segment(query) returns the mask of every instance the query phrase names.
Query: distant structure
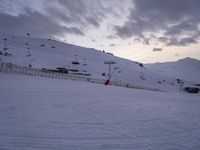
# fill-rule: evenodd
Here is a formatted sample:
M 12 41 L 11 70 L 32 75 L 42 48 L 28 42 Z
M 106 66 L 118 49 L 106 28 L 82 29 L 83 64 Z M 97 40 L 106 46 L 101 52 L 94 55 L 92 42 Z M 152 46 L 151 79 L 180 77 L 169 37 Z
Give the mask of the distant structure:
M 105 61 L 104 63 L 108 65 L 109 66 L 108 75 L 108 79 L 110 82 L 111 76 L 111 65 L 115 64 L 115 62 L 113 61 Z
M 8 50 L 7 45 L 7 40 L 8 42 L 7 38 L 4 38 L 4 51 Z

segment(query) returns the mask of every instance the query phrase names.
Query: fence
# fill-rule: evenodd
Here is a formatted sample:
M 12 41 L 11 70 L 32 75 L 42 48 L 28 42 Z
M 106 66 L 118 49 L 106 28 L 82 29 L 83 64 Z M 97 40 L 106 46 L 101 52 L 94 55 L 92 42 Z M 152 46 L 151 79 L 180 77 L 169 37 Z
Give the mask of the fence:
M 93 83 L 104 84 L 104 81 L 106 80 L 101 79 L 93 78 L 79 75 L 69 74 L 64 73 L 56 72 L 45 70 L 38 69 L 36 68 L 32 68 L 21 66 L 15 65 L 10 63 L 6 63 L 0 62 L 0 72 L 8 73 L 21 74 L 25 75 L 38 76 L 50 78 L 58 78 L 63 79 L 74 80 L 85 81 Z M 159 89 L 155 88 L 148 87 L 139 85 L 131 84 L 126 82 L 116 81 L 112 81 L 111 80 L 110 85 L 120 86 L 130 88 L 144 89 L 149 90 L 156 91 L 160 91 Z

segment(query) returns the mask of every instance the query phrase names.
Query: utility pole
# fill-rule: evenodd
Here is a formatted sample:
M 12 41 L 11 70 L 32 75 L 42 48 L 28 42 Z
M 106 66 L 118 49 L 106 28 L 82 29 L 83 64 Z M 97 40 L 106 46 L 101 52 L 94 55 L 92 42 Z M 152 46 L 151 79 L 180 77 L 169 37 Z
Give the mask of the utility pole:
M 109 66 L 108 76 L 108 80 L 112 79 L 111 78 L 111 65 L 115 64 L 115 62 L 113 61 L 105 61 L 106 62 L 103 62 Z

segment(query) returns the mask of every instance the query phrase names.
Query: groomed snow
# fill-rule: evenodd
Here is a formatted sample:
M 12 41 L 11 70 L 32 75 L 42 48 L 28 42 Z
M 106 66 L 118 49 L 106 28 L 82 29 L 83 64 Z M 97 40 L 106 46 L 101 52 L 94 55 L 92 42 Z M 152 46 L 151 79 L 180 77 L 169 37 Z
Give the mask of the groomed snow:
M 134 150 L 198 150 L 200 147 L 200 100 L 199 95 L 195 95 L 183 93 L 164 93 L 110 86 L 95 84 L 84 82 L 28 76 L 0 73 L 0 149 L 3 150 L 96 150 L 100 149 L 105 150 L 127 149 Z

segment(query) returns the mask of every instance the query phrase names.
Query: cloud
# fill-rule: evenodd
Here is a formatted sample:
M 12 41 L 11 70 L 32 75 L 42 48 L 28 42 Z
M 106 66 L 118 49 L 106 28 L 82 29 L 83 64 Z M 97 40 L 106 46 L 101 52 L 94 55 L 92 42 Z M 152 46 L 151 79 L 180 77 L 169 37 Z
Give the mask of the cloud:
M 99 27 L 100 25 L 98 21 L 99 20 L 93 17 L 86 17 L 86 21 L 95 27 Z
M 112 47 L 116 46 L 116 44 L 110 44 L 110 47 Z
M 177 53 L 173 56 L 177 57 L 181 55 L 180 54 Z
M 109 35 L 105 37 L 107 37 L 107 39 L 116 39 L 117 37 L 113 35 Z
M 96 43 L 96 40 L 95 39 L 91 39 L 92 42 L 95 43 Z
M 90 25 L 97 28 L 99 27 L 101 22 L 105 17 L 105 16 L 102 9 L 102 5 L 101 3 L 95 4 L 98 3 L 91 0 L 69 0 L 65 1 L 61 0 L 56 0 L 57 4 L 56 6 L 54 5 L 55 6 L 46 7 L 46 9 L 49 14 L 59 18 L 62 21 L 66 23 L 75 23 L 80 26 L 88 26 Z
M 191 0 L 193 1 L 184 0 L 133 0 L 133 6 L 131 9 L 130 14 L 127 21 L 121 26 L 117 25 L 113 27 L 117 36 L 124 39 L 131 38 L 135 38 L 144 39 L 140 41 L 142 41 L 152 36 L 156 36 L 161 34 L 162 38 L 153 38 L 158 41 L 163 43 L 168 46 L 174 45 L 185 46 L 191 44 L 195 44 L 200 35 L 196 36 L 196 33 L 199 32 L 200 16 L 200 0 Z M 175 37 L 175 42 L 169 40 L 173 37 Z
M 0 26 L 0 30 L 4 32 L 8 32 L 9 33 L 22 35 L 28 32 L 32 34 L 31 35 L 39 37 L 53 37 L 57 35 L 63 35 L 63 33 L 66 33 L 78 35 L 84 35 L 84 34 L 79 28 L 75 27 L 69 27 L 61 25 L 51 19 L 40 13 L 35 11 L 36 12 L 31 12 L 27 10 L 26 13 L 27 14 L 21 14 L 18 16 L 14 16 L 7 14 L 0 13 L 0 18 L 1 22 Z
M 186 21 L 182 22 L 181 22 L 175 25 L 171 26 L 166 29 L 165 35 L 168 36 L 174 36 L 183 34 L 187 33 L 191 33 L 192 31 L 192 33 L 198 31 L 198 24 L 193 23 L 189 21 L 185 22 Z
M 0 18 L 1 22 L 0 27 L 0 31 L 18 34 L 23 34 L 29 31 L 33 35 L 40 37 L 47 37 L 58 36 L 62 37 L 65 34 L 71 34 L 78 35 L 82 36 L 86 34 L 88 30 L 92 27 L 99 28 L 100 24 L 101 24 L 102 20 L 106 18 L 104 14 L 105 14 L 104 9 L 101 10 L 102 4 L 100 3 L 89 0 L 71 0 L 67 1 L 59 0 L 52 0 L 50 4 L 49 1 L 41 0 L 40 4 L 37 0 L 35 3 L 31 2 L 32 5 L 23 0 L 19 0 L 14 2 L 10 2 L 5 0 L 3 0 L 2 4 L 0 7 Z M 41 8 L 34 7 L 37 6 Z
M 163 50 L 162 48 L 153 48 L 153 50 L 151 51 L 155 52 L 159 52 Z
M 121 18 L 125 18 L 127 15 L 127 7 L 131 0 L 126 0 L 122 3 L 118 1 L 114 0 L 107 1 L 103 0 L 54 0 L 49 1 L 45 0 L 36 0 L 32 1 L 22 0 L 11 1 L 7 0 L 2 0 L 0 7 L 0 18 L 1 20 L 0 31 L 3 31 L 11 33 L 23 34 L 27 32 L 30 32 L 32 36 L 49 37 L 55 36 L 60 38 L 64 37 L 68 37 L 67 34 L 70 34 L 82 36 L 86 35 L 94 38 L 97 34 L 101 34 L 99 36 L 105 37 L 105 35 L 110 35 L 113 30 L 111 26 L 116 23 L 119 24 Z M 117 36 L 109 36 L 107 38 L 113 39 Z
M 194 44 L 199 43 L 192 37 L 188 37 L 186 38 L 176 39 L 174 38 L 168 39 L 167 44 L 167 46 L 184 46 L 192 44 Z

